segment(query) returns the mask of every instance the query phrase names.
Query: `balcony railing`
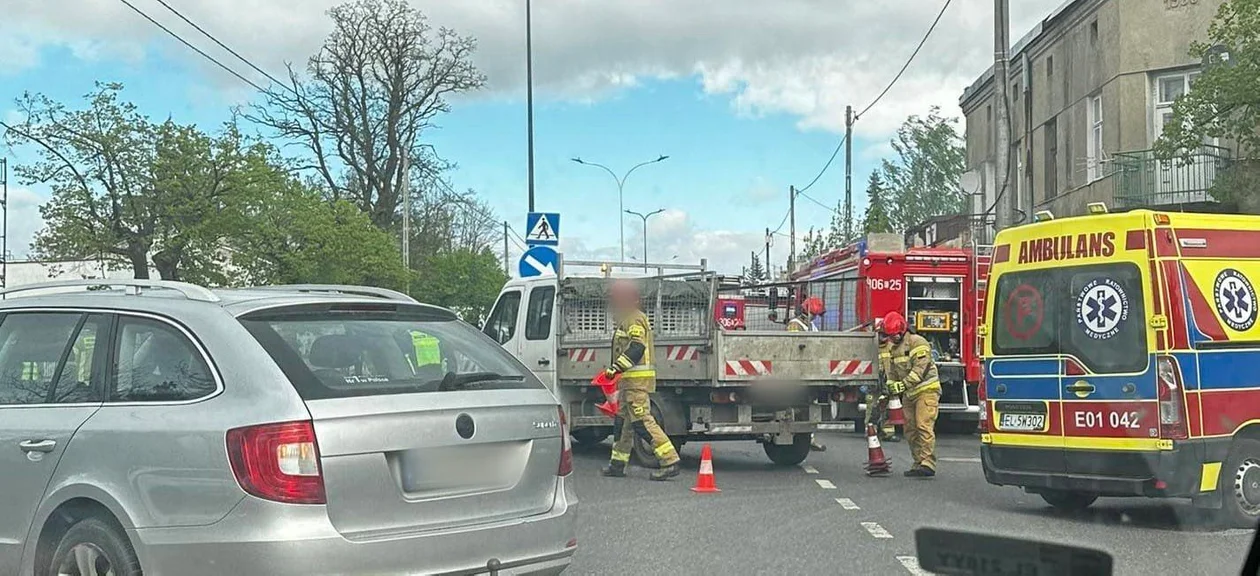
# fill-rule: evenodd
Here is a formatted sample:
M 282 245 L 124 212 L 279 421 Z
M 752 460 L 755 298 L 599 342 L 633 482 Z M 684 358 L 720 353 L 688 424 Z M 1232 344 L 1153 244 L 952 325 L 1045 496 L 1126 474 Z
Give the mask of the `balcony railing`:
M 1113 169 L 1115 181 L 1115 201 L 1120 208 L 1135 208 L 1151 206 L 1168 206 L 1213 203 L 1217 201 L 1208 193 L 1218 175 L 1227 169 L 1232 160 L 1230 149 L 1214 146 L 1204 145 L 1187 157 L 1180 157 L 1168 160 L 1159 159 L 1149 150 L 1116 153 L 1113 157 Z

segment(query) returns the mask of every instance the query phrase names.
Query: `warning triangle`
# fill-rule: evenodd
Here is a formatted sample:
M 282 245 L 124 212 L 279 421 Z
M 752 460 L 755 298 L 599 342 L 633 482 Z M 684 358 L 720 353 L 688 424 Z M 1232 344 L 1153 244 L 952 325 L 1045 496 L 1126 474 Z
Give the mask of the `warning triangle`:
M 532 241 L 553 241 L 557 239 L 556 235 L 552 228 L 548 218 L 543 216 L 538 218 L 537 222 L 533 228 L 529 232 L 527 236 L 527 240 Z

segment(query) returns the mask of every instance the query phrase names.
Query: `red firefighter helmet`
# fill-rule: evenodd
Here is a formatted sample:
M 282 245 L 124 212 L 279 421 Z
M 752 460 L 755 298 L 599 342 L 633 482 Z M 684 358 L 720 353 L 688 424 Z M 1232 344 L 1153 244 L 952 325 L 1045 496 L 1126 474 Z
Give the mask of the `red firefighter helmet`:
M 825 306 L 820 298 L 811 296 L 805 299 L 800 306 L 801 313 L 810 316 L 821 316 L 825 311 Z
M 899 312 L 893 311 L 884 316 L 880 332 L 887 335 L 897 335 L 906 332 L 907 326 L 905 319 Z

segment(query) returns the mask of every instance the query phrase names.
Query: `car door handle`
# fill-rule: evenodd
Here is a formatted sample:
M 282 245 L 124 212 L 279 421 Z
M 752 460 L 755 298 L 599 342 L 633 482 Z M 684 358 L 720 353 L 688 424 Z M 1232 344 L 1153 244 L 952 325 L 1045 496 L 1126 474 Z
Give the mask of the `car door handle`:
M 56 446 L 56 440 L 42 440 L 38 441 L 30 440 L 19 442 L 19 448 L 25 452 L 37 452 L 48 453 L 53 451 Z
M 538 360 L 538 364 L 542 366 L 546 366 L 550 364 L 551 362 L 549 359 L 545 358 L 541 358 Z
M 1067 386 L 1066 390 L 1075 394 L 1079 397 L 1087 396 L 1095 391 L 1095 386 L 1085 381 L 1081 380 Z

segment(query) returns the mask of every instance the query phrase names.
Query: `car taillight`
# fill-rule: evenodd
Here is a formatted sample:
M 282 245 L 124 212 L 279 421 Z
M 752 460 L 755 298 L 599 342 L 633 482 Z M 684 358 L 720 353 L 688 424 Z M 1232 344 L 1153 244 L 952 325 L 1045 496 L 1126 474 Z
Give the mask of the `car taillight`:
M 987 401 L 986 380 L 982 372 L 977 389 L 977 397 L 979 404 L 979 414 L 978 431 L 986 434 L 989 430 Z
M 310 420 L 245 427 L 229 430 L 226 436 L 227 448 L 231 466 L 237 481 L 245 492 L 260 498 L 277 502 L 297 504 L 326 504 L 326 497 L 313 425 Z
M 1186 414 L 1181 374 L 1177 362 L 1171 356 L 1160 356 L 1157 360 L 1157 382 L 1159 406 L 1160 428 L 1160 437 L 1166 439 L 1184 439 L 1188 437 L 1185 421 Z
M 559 407 L 559 412 L 560 432 L 562 447 L 562 451 L 557 474 L 560 476 L 566 476 L 572 473 L 573 467 L 572 451 L 570 435 L 564 412 L 563 407 Z

